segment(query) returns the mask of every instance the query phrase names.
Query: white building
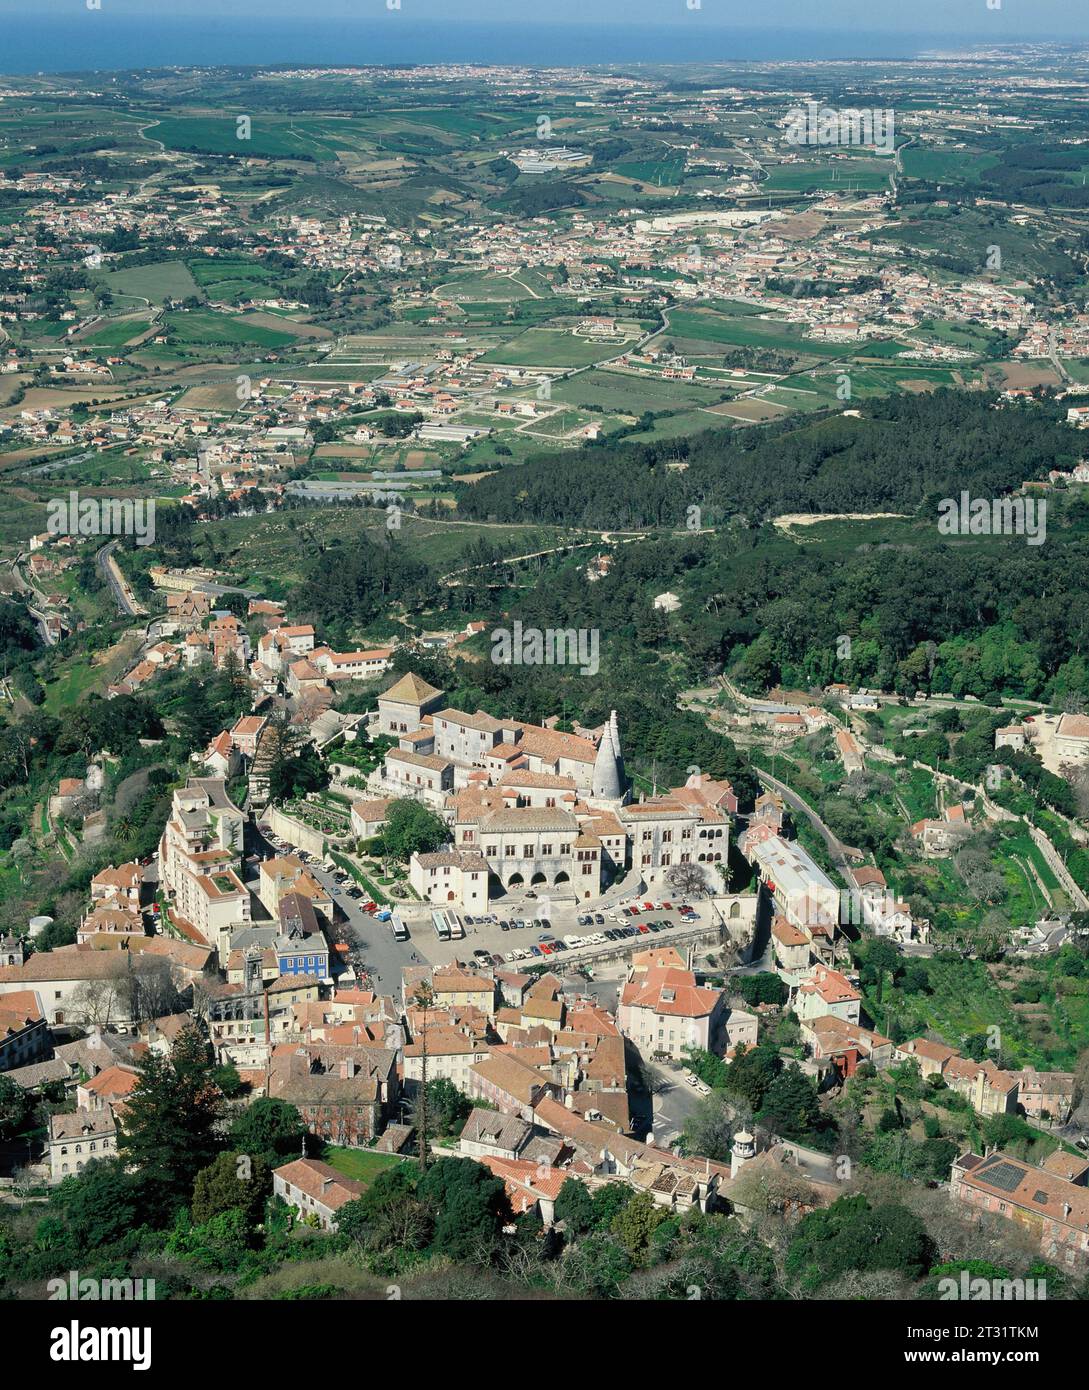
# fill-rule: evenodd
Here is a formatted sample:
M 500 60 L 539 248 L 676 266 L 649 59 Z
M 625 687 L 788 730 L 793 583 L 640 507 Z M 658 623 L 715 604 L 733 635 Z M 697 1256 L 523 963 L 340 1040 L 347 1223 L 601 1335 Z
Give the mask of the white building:
M 198 930 L 207 943 L 214 943 L 217 933 L 250 920 L 250 896 L 240 879 L 244 816 L 227 795 L 222 778 L 188 778 L 185 788 L 174 791 L 171 813 L 160 841 L 160 875 L 163 888 L 172 898 L 176 912 Z

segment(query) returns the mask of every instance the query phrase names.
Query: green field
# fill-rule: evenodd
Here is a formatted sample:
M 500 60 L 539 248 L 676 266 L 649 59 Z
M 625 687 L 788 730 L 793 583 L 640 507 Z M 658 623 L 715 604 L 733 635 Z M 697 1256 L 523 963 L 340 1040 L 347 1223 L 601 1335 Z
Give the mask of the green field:
M 801 330 L 773 321 L 755 319 L 750 316 L 740 319 L 733 319 L 707 311 L 687 310 L 674 310 L 669 312 L 669 327 L 665 334 L 666 338 L 691 340 L 813 356 L 842 357 L 851 352 L 849 347 L 804 338 Z
M 264 113 L 251 114 L 249 139 L 239 139 L 238 113 L 225 110 L 221 116 L 169 117 L 147 131 L 149 138 L 161 141 L 170 150 L 193 150 L 212 153 L 288 158 L 302 156 L 327 160 L 341 150 L 368 145 L 366 127 L 359 121 L 333 118 L 300 118 Z
M 995 157 L 966 150 L 958 150 L 923 148 L 913 146 L 903 151 L 902 160 L 905 175 L 932 183 L 950 182 L 955 183 L 975 181 L 982 170 L 995 167 Z
M 258 296 L 271 296 L 276 277 L 270 269 L 255 261 L 217 257 L 205 257 L 188 262 L 188 267 L 194 279 L 209 299 L 231 303 Z
M 595 409 L 639 416 L 646 410 L 678 409 L 685 406 L 714 404 L 726 394 L 725 385 L 714 384 L 706 386 L 640 375 L 630 372 L 604 369 L 587 372 L 557 383 L 552 388 L 552 400 Z
M 105 323 L 80 338 L 78 342 L 102 346 L 121 346 L 147 331 L 151 326 L 148 318 L 120 319 Z
M 135 265 L 129 270 L 110 271 L 106 276 L 106 283 L 114 295 L 131 295 L 139 299 L 148 299 L 154 304 L 162 304 L 164 299 L 185 299 L 198 293 L 195 280 L 181 261 L 157 261 L 151 265 Z
M 528 279 L 525 284 L 517 283 L 525 277 L 517 272 L 511 276 L 483 274 L 466 276 L 441 284 L 436 288 L 435 297 L 443 299 L 481 301 L 493 300 L 510 301 L 532 298 L 536 287 Z M 433 306 L 430 312 L 436 312 Z
M 612 172 L 621 177 L 634 180 L 641 183 L 666 187 L 679 185 L 683 180 L 685 168 L 685 158 L 673 155 L 656 158 L 648 158 L 619 163 L 613 166 Z
M 861 192 L 882 192 L 888 188 L 893 165 L 891 158 L 838 158 L 769 167 L 769 178 L 760 186 L 763 192 L 803 192 L 815 190 L 853 190 Z
M 298 341 L 297 336 L 288 332 L 282 332 L 246 322 L 244 317 L 216 313 L 212 311 L 191 311 L 167 315 L 166 324 L 179 343 L 208 345 L 215 344 L 253 344 L 271 348 L 289 346 Z
M 493 349 L 481 358 L 481 362 L 507 364 L 519 366 L 560 367 L 583 366 L 619 355 L 625 349 L 622 343 L 593 341 L 556 329 L 541 329 L 531 328 L 511 341 Z
M 180 300 L 199 294 L 198 286 L 184 263 L 176 260 L 145 265 L 108 273 L 105 277 L 111 293 L 149 299 L 152 303 L 161 304 L 167 298 Z

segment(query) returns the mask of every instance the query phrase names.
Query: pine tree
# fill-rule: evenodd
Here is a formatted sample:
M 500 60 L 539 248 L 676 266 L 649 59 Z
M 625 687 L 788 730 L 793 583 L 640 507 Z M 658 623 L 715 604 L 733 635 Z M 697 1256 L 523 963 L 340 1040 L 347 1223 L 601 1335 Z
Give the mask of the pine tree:
M 126 1162 L 157 1183 L 176 1206 L 188 1202 L 195 1173 L 210 1165 L 222 1146 L 216 1132 L 225 1100 L 214 1080 L 213 1049 L 194 1026 L 181 1031 L 168 1058 L 151 1053 L 141 1067 L 137 1084 L 128 1099 L 121 1120 L 117 1149 Z

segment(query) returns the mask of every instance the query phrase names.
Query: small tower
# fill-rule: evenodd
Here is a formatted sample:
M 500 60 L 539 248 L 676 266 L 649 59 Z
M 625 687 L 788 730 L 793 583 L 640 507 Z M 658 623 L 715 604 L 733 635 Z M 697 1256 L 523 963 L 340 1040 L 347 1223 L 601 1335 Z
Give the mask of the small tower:
M 614 709 L 600 737 L 592 775 L 592 796 L 606 800 L 620 800 L 623 795 L 625 777 L 621 752 L 617 716 Z
M 756 1144 L 754 1136 L 744 1129 L 734 1134 L 731 1152 L 731 1180 L 735 1178 L 745 1163 L 755 1157 L 756 1151 Z

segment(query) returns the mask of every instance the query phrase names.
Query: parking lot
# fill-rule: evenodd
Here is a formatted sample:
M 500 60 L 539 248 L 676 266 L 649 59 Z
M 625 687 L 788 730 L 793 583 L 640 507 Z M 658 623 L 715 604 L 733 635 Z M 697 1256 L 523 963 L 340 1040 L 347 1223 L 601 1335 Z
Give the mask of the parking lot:
M 296 853 L 330 892 L 342 918 L 347 918 L 356 969 L 367 969 L 386 989 L 398 986 L 400 967 L 421 958 L 434 966 L 458 960 L 514 969 L 551 962 L 556 970 L 569 970 L 615 945 L 618 954 L 630 945 L 665 946 L 684 929 L 713 926 L 717 920 L 709 904 L 614 892 L 600 900 L 593 910 L 552 898 L 509 897 L 485 915 L 456 912 L 466 931 L 463 939 L 441 940 L 434 929 L 430 905 L 415 901 L 398 903 L 395 909 L 410 931 L 409 941 L 396 942 L 387 923 L 379 922 L 367 893 L 340 869 L 326 870 L 316 857 L 299 852 L 257 826 L 267 854 Z
M 462 941 L 440 941 L 434 932 L 429 909 L 416 903 L 401 910 L 421 954 L 434 964 L 471 958 L 511 968 L 552 962 L 557 969 L 570 969 L 587 957 L 593 957 L 612 946 L 664 946 L 682 929 L 713 925 L 712 910 L 706 905 L 675 904 L 668 900 L 646 899 L 589 913 L 572 908 L 556 910 L 553 917 L 508 916 L 497 910 L 482 916 L 458 913 L 467 933 Z

